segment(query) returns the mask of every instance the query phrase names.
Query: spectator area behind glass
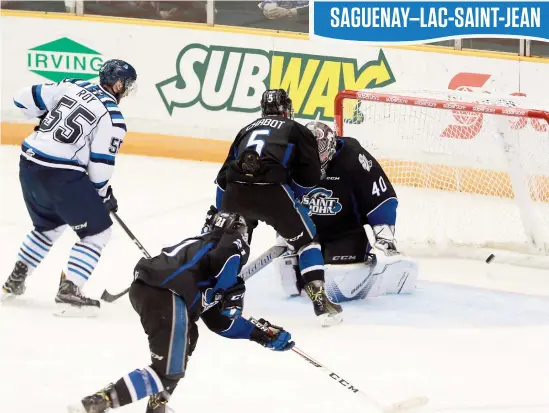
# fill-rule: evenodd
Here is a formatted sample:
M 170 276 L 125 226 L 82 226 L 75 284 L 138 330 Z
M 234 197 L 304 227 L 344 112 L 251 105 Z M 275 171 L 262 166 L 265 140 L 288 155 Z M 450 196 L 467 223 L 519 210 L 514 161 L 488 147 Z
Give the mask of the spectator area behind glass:
M 120 17 L 161 20 L 176 21 L 196 23 L 207 23 L 206 1 L 106 1 L 102 0 L 100 1 L 86 0 L 84 3 L 84 14 Z
M 2 9 L 13 10 L 33 11 L 52 12 L 64 13 L 70 10 L 65 1 L 35 1 L 5 0 L 0 1 L 0 6 Z
M 285 31 L 308 33 L 309 29 L 309 1 L 278 1 L 268 0 L 263 2 L 255 1 L 218 1 L 214 3 L 215 11 L 215 24 Z

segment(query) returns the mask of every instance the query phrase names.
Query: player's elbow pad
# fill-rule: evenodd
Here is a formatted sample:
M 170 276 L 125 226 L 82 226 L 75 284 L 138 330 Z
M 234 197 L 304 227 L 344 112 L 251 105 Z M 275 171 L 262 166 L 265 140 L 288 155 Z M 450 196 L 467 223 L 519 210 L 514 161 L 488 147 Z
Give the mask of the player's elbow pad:
M 42 96 L 37 95 L 37 91 L 31 87 L 27 87 L 22 89 L 13 97 L 13 101 L 14 105 L 20 109 L 24 116 L 28 119 L 39 117 L 43 115 L 47 112 L 47 109 L 41 97 Z
M 398 200 L 395 196 L 384 201 L 369 213 L 367 217 L 369 225 L 373 226 L 378 225 L 396 225 L 396 212 L 398 205 Z

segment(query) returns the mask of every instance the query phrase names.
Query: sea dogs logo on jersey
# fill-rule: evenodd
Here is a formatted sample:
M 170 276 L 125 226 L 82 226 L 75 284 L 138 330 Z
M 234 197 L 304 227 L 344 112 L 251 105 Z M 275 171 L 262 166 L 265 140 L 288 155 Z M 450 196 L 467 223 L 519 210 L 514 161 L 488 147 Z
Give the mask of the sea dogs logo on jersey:
M 333 191 L 323 188 L 315 188 L 306 195 L 304 196 L 302 201 L 304 205 L 308 207 L 310 212 L 315 215 L 335 215 L 342 210 L 342 206 L 338 198 L 332 197 Z
M 367 159 L 365 155 L 364 154 L 360 154 L 358 158 L 363 168 L 369 173 L 372 167 L 372 161 Z
M 96 78 L 103 63 L 103 59 L 100 53 L 92 49 L 66 37 L 40 45 L 28 50 L 27 57 L 27 65 L 30 71 L 39 75 L 53 82 L 58 82 L 66 78 L 76 78 L 86 80 Z
M 394 83 L 395 79 L 388 61 L 382 50 L 369 58 L 352 59 L 338 56 L 314 55 L 284 51 L 268 52 L 264 50 L 213 45 L 208 46 L 195 43 L 186 46 L 181 50 L 175 62 L 175 75 L 156 84 L 157 89 L 168 112 L 172 116 L 175 109 L 199 105 L 209 111 L 225 110 L 239 112 L 258 113 L 262 93 L 267 89 L 285 88 L 291 97 L 295 116 L 302 119 L 332 120 L 334 115 L 334 98 L 339 90 L 352 89 L 378 88 Z

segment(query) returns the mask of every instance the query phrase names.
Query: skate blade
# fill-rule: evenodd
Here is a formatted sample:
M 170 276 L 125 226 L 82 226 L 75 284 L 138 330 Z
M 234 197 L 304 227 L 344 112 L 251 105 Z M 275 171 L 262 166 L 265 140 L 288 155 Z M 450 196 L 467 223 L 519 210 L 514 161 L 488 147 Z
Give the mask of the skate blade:
M 88 318 L 97 317 L 99 313 L 100 308 L 93 306 L 85 306 L 79 307 L 68 304 L 62 303 L 56 303 L 57 310 L 52 314 L 59 317 L 65 317 L 84 318 Z
M 339 324 L 343 321 L 343 317 L 340 312 L 335 314 L 329 313 L 327 314 L 323 314 L 319 316 L 321 323 L 322 327 L 328 327 L 333 326 Z
M 17 296 L 17 295 L 4 291 L 6 290 L 1 289 L 0 292 L 0 303 L 3 302 L 8 302 L 14 300 Z
M 67 412 L 70 413 L 88 413 L 81 402 L 80 403 L 67 406 Z

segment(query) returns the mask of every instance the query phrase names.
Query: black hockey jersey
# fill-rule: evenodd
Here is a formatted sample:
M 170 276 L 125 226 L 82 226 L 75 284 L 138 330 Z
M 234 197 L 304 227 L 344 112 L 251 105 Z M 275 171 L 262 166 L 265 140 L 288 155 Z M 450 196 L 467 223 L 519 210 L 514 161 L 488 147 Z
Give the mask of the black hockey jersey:
M 320 162 L 316 140 L 312 133 L 304 126 L 294 120 L 280 116 L 267 116 L 256 120 L 241 130 L 236 137 L 230 149 L 228 156 L 217 177 L 217 183 L 221 189 L 225 190 L 227 182 L 265 183 L 284 184 L 294 182 L 303 187 L 312 187 L 318 184 L 320 177 Z M 253 151 L 259 155 L 259 170 L 252 175 L 243 171 L 240 164 L 243 154 L 249 151 Z
M 313 221 L 317 227 L 318 236 L 322 242 L 337 238 L 341 234 L 367 224 L 374 225 L 382 224 L 395 225 L 397 201 L 395 190 L 379 163 L 369 152 L 364 149 L 356 139 L 348 137 L 342 137 L 337 140 L 336 153 L 329 164 L 325 176 L 317 187 L 302 197 L 302 203 L 309 208 Z
M 152 286 L 169 290 L 183 298 L 188 310 L 190 320 L 195 323 L 202 313 L 216 306 L 218 302 L 212 300 L 216 291 L 224 290 L 235 285 L 237 281 L 237 275 L 249 257 L 249 246 L 236 231 L 230 231 L 218 229 L 197 237 L 187 239 L 171 247 L 166 248 L 157 256 L 150 259 L 142 258 L 138 263 L 135 269 L 135 279 Z

